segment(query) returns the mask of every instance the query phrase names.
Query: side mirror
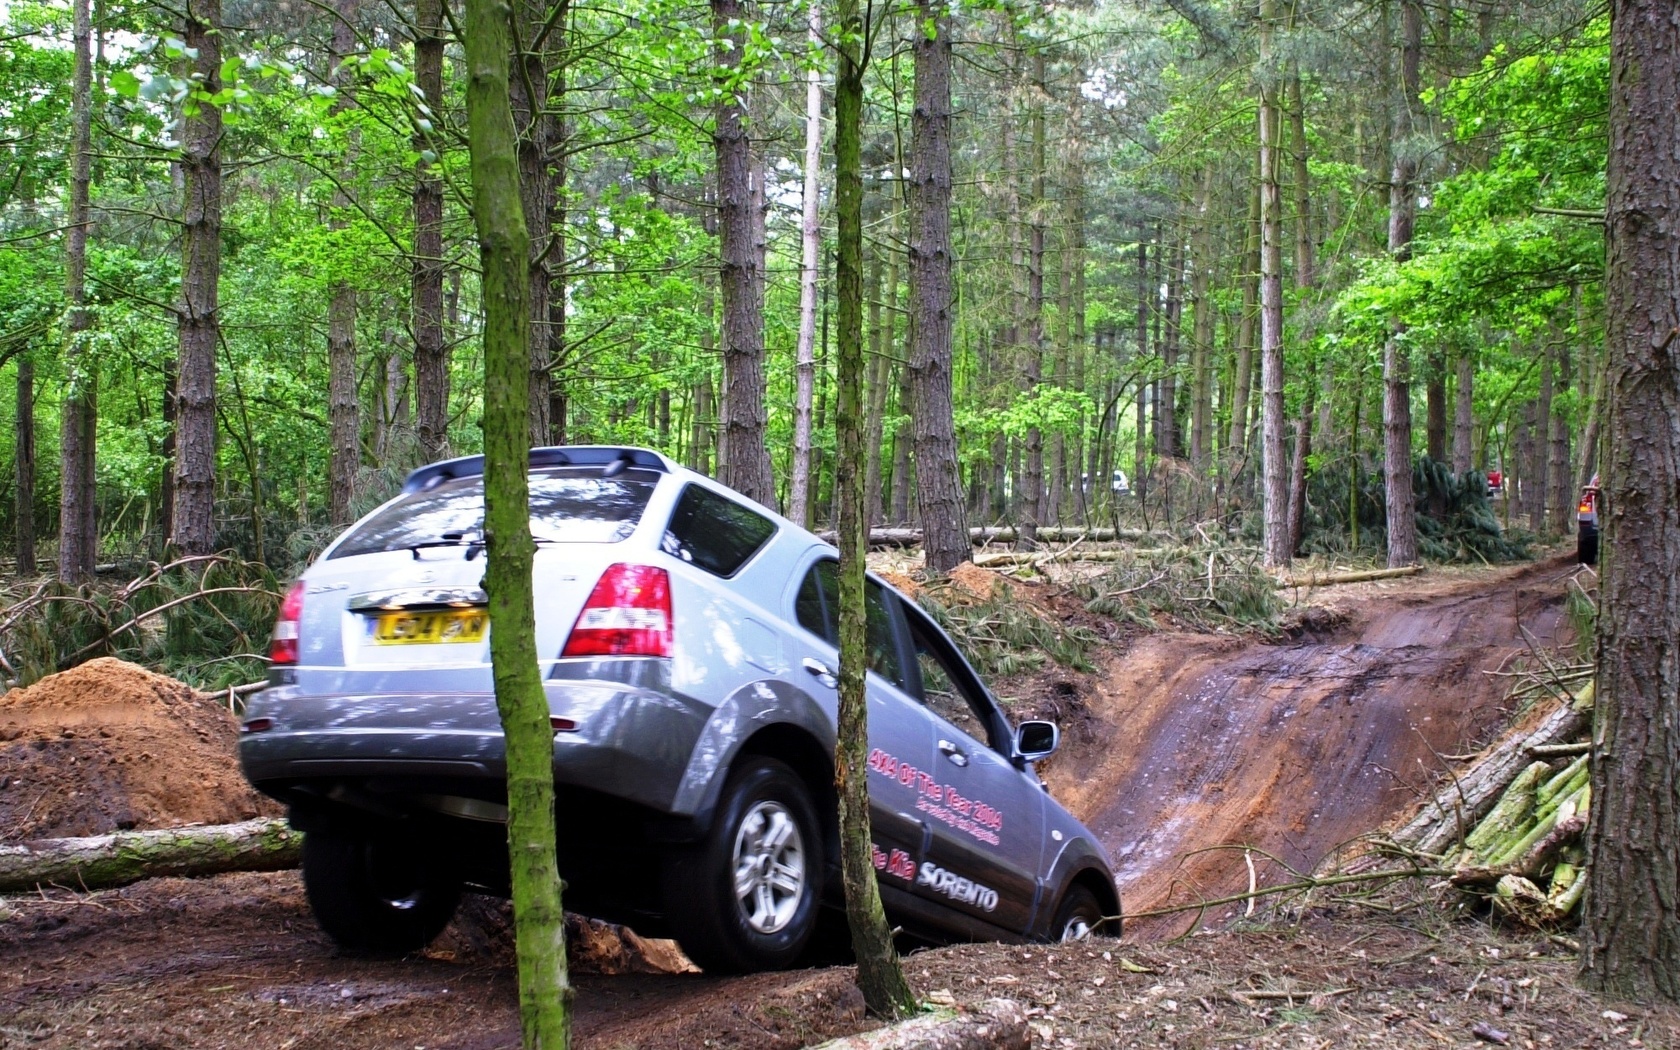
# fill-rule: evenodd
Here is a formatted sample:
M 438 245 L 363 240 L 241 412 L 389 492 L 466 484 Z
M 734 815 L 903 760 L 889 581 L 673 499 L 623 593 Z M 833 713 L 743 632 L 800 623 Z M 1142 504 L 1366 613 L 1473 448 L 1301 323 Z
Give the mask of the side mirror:
M 1014 746 L 1016 758 L 1028 762 L 1035 762 L 1048 757 L 1058 749 L 1060 740 L 1059 727 L 1054 722 L 1038 720 L 1023 721 L 1016 729 Z

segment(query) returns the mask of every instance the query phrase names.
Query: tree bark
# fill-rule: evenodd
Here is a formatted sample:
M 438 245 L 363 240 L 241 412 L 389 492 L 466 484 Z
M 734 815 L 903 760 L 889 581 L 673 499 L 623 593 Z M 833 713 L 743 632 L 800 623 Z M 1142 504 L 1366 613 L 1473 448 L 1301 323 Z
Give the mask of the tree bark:
M 57 886 L 86 890 L 121 886 L 150 877 L 195 877 L 239 871 L 275 871 L 292 869 L 299 863 L 302 836 L 281 819 L 257 819 L 242 823 L 126 832 L 97 836 L 40 840 L 20 845 L 0 846 L 0 893 L 36 892 L 37 888 Z
M 1177 373 L 1181 340 L 1183 278 L 1185 250 L 1182 238 L 1175 233 L 1167 255 L 1166 291 L 1163 311 L 1164 337 L 1161 341 L 1162 351 L 1162 370 L 1159 399 L 1156 403 L 1156 451 L 1160 458 L 1176 458 L 1180 452 L 1177 401 Z M 1166 494 L 1170 497 L 1170 485 Z
M 416 181 L 413 193 L 414 251 L 411 267 L 411 302 L 414 343 L 417 433 L 423 452 L 428 461 L 444 458 L 449 447 L 447 431 L 450 384 L 450 354 L 443 326 L 443 186 L 435 161 L 422 157 L 416 164 Z M 442 0 L 415 0 L 415 78 L 426 108 L 425 119 L 433 125 L 432 130 L 418 129 L 413 140 L 416 150 L 440 158 L 444 142 L 435 131 L 444 109 L 442 78 L 444 52 Z
M 181 305 L 178 311 L 178 346 L 176 399 L 176 454 L 172 544 L 186 554 L 213 553 L 216 543 L 214 508 L 216 418 L 216 355 L 220 340 L 218 308 L 222 220 L 221 113 L 215 105 L 202 104 L 182 120 L 183 207 Z M 204 91 L 213 94 L 221 89 L 221 0 L 188 0 L 182 37 L 188 49 L 197 50 L 192 69 L 201 77 Z
M 763 274 L 756 245 L 750 144 L 744 122 L 745 108 L 733 84 L 715 108 L 714 140 L 717 169 L 724 389 L 721 435 L 722 482 L 769 509 L 777 505 L 766 435 L 763 323 Z M 738 76 L 742 64 L 746 31 L 739 25 L 746 16 L 742 0 L 711 0 L 714 36 L 727 44 L 720 57 L 720 74 L 728 80 Z
M 91 578 L 96 557 L 97 532 L 95 516 L 95 452 L 97 373 L 95 355 L 87 344 L 94 317 L 86 307 L 86 249 L 90 225 L 92 70 L 92 23 L 89 0 L 75 0 L 73 7 L 73 54 L 69 210 L 65 239 L 66 289 L 69 311 L 66 325 L 65 374 L 66 394 L 61 416 L 60 463 L 60 518 L 58 576 L 67 583 L 79 583 Z
M 1455 473 L 1462 474 L 1473 468 L 1473 393 L 1474 371 L 1469 353 L 1461 353 L 1456 360 L 1455 416 L 1452 451 L 1452 465 Z
M 1305 302 L 1314 287 L 1316 276 L 1311 224 L 1309 172 L 1303 96 L 1297 63 L 1291 60 L 1285 90 L 1291 137 L 1292 184 L 1295 224 L 1295 284 Z M 1307 468 L 1312 448 L 1317 361 L 1310 365 L 1306 396 L 1294 424 L 1294 444 L 1290 474 L 1287 528 L 1289 549 L 1293 557 L 1303 541 L 1305 528 Z M 1300 338 L 1307 342 L 1312 335 L 1308 325 L 1303 324 Z M 1330 373 L 1326 368 L 1326 383 Z
M 529 329 L 527 408 L 530 446 L 541 446 L 549 442 L 552 359 L 549 337 L 552 258 L 550 223 L 553 204 L 553 187 L 550 171 L 552 120 L 549 111 L 549 65 L 547 47 L 537 40 L 551 12 L 548 0 L 515 0 L 513 13 L 515 33 L 510 71 L 510 99 L 518 145 L 520 199 L 529 242 L 530 272 L 528 307 L 531 317 Z
M 911 157 L 909 265 L 912 348 L 911 363 L 917 510 L 924 534 L 925 565 L 940 575 L 971 559 L 954 430 L 950 211 L 952 187 L 950 140 L 952 115 L 951 82 L 951 21 L 944 0 L 919 0 L 913 49 L 915 70 Z
M 1281 248 L 1282 234 L 1282 207 L 1278 179 L 1280 127 L 1276 75 L 1273 65 L 1273 40 L 1277 15 L 1277 0 L 1262 0 L 1260 34 L 1260 101 L 1258 121 L 1261 215 L 1260 295 L 1262 388 L 1262 472 L 1264 493 L 1263 546 L 1266 565 L 1287 566 L 1292 559 L 1288 527 L 1288 468 L 1284 435 L 1284 399 Z
M 1608 174 L 1607 356 L 1609 367 L 1601 596 L 1596 645 L 1600 697 L 1593 732 L 1587 886 L 1582 930 L 1581 983 L 1601 994 L 1631 1001 L 1680 1000 L 1680 859 L 1680 633 L 1680 358 L 1675 337 L 1680 324 L 1680 126 L 1672 117 L 1680 105 L 1680 8 L 1659 0 L 1615 0 L 1611 6 L 1610 148 Z
M 485 385 L 485 532 L 489 613 L 496 626 L 490 638 L 493 678 L 506 749 L 509 820 L 507 830 L 515 924 L 521 1024 L 526 1049 L 561 1050 L 568 1045 L 571 996 L 566 960 L 560 878 L 557 871 L 553 768 L 553 733 L 537 664 L 533 607 L 533 551 L 528 512 L 530 312 L 529 304 L 530 252 L 520 191 L 518 143 L 509 98 L 510 16 L 508 0 L 466 0 L 463 33 L 467 71 L 468 134 L 474 214 L 483 278 Z
M 1034 100 L 1030 108 L 1031 148 L 1031 196 L 1027 210 L 1028 232 L 1027 257 L 1027 318 L 1023 364 L 1023 388 L 1029 391 L 1037 390 L 1043 375 L 1045 225 L 1043 215 L 1045 201 L 1046 141 L 1044 103 L 1045 61 L 1043 47 L 1034 50 Z M 1017 547 L 1030 550 L 1036 542 L 1036 530 L 1044 517 L 1044 466 L 1042 429 L 1035 426 L 1027 430 L 1025 441 L 1025 465 L 1021 480 L 1022 500 Z
M 329 506 L 332 525 L 343 525 L 353 521 L 352 499 L 361 458 L 361 446 L 356 337 L 357 291 L 348 281 L 334 281 L 329 294 L 328 321 L 330 472 Z M 360 0 L 336 0 L 332 6 L 331 59 L 330 81 L 337 92 L 330 112 L 337 117 L 354 107 L 356 79 L 347 61 L 355 46 L 354 24 Z M 333 230 L 343 230 L 352 201 L 341 185 L 334 193 L 330 225 Z M 347 152 L 352 159 L 356 149 L 356 133 L 350 130 Z
M 1140 363 L 1149 356 L 1149 318 L 1154 297 L 1149 281 L 1147 229 L 1140 229 L 1137 251 L 1136 290 L 1136 358 Z M 1148 384 L 1140 374 L 1135 398 L 1134 413 L 1135 426 L 1132 486 L 1141 504 L 1147 495 L 1148 481 Z
M 33 575 L 37 570 L 35 516 L 36 449 L 35 430 L 35 369 L 33 359 L 26 354 L 18 357 L 15 409 L 16 444 L 14 464 L 14 480 L 15 484 L 14 515 L 17 573 L 20 577 Z
M 1213 261 L 1209 208 L 1214 168 L 1209 165 L 1204 168 L 1196 193 L 1191 258 L 1191 296 L 1195 310 L 1191 350 L 1191 412 L 1190 459 L 1196 470 L 1198 486 L 1204 481 L 1210 452 L 1212 393 L 1210 370 L 1214 324 L 1213 307 L 1210 296 L 1210 278 Z
M 1550 457 L 1548 482 L 1550 527 L 1555 535 L 1568 536 L 1572 531 L 1576 495 L 1570 483 L 1570 422 L 1565 406 L 1571 380 L 1571 362 L 1567 340 L 1560 336 L 1556 344 L 1556 376 L 1550 423 Z
M 819 219 L 822 91 L 820 73 L 814 64 L 806 72 L 806 130 L 801 228 L 802 244 L 800 312 L 796 354 L 796 395 L 794 409 L 794 448 L 789 487 L 788 515 L 795 523 L 808 528 L 811 524 L 809 505 L 812 441 L 812 405 L 814 389 L 818 265 L 821 233 Z M 821 28 L 820 7 L 813 5 L 809 13 L 808 34 L 811 47 L 820 46 Z
M 1260 190 L 1257 179 L 1250 197 L 1248 219 L 1245 225 L 1243 264 L 1241 276 L 1242 302 L 1237 332 L 1227 447 L 1239 459 L 1247 453 L 1248 422 L 1253 374 L 1253 357 L 1260 283 L 1260 254 L 1261 250 L 1260 215 L 1261 201 Z
M 864 538 L 865 520 L 863 421 L 862 157 L 861 152 L 865 31 L 858 0 L 836 0 L 837 64 L 835 95 L 835 189 L 837 218 L 838 378 L 836 483 L 838 488 L 839 578 L 839 685 L 835 777 L 839 805 L 841 864 L 847 911 L 857 963 L 857 983 L 871 1012 L 891 1018 L 913 1012 L 917 1001 L 904 977 L 882 907 L 872 859 L 868 784 L 867 669 Z
M 1388 566 L 1399 567 L 1417 562 L 1417 546 L 1412 479 L 1410 384 L 1410 351 L 1403 339 L 1403 331 L 1396 329 L 1385 342 L 1383 418 Z M 1398 98 L 1394 109 L 1392 141 L 1393 154 L 1388 245 L 1391 254 L 1399 263 L 1410 259 L 1416 208 L 1416 178 L 1418 165 L 1411 139 L 1413 130 L 1412 108 L 1419 104 L 1422 13 L 1420 0 L 1401 0 L 1401 54 Z
M 1553 349 L 1552 345 L 1543 345 L 1540 351 L 1542 355 L 1539 395 L 1534 407 L 1535 412 L 1530 466 L 1530 530 L 1538 534 L 1546 529 L 1546 515 L 1551 499 L 1549 491 L 1551 442 L 1548 431 L 1551 420 L 1555 378 Z

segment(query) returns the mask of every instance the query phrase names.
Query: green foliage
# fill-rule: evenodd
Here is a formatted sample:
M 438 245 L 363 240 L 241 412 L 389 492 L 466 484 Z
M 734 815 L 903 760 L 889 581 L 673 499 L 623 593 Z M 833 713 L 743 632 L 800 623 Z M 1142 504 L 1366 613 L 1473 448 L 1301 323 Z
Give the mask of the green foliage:
M 955 641 L 983 678 L 1004 677 L 1039 670 L 1047 662 L 1087 673 L 1094 669 L 1090 656 L 1101 640 L 1088 628 L 1066 624 L 1052 612 L 1020 599 L 1003 581 L 997 581 L 989 595 L 980 599 L 964 588 L 950 584 L 926 586 L 915 596 L 918 603 Z
M 1192 625 L 1207 630 L 1255 630 L 1266 633 L 1276 630 L 1282 605 L 1273 576 L 1264 569 L 1261 552 L 1256 548 L 1206 544 L 1195 546 L 1135 549 L 1075 589 L 1091 612 L 1154 629 L 1171 623 Z
M 121 586 L 100 583 L 74 589 L 51 583 L 41 585 L 0 612 L 0 644 L 22 685 L 96 657 L 113 656 L 155 668 L 198 687 L 212 689 L 258 680 L 266 674 L 266 644 L 280 601 L 278 582 L 266 566 L 221 556 L 151 566 L 141 577 Z

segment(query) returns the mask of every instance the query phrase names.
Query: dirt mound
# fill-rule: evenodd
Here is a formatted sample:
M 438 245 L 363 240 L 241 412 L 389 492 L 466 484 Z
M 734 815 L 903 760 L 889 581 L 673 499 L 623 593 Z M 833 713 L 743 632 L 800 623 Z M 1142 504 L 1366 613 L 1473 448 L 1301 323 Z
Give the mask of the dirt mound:
M 100 658 L 0 697 L 0 840 L 12 841 L 241 820 L 279 810 L 245 785 L 235 758 L 237 728 L 227 708 L 173 679 L 113 658 Z

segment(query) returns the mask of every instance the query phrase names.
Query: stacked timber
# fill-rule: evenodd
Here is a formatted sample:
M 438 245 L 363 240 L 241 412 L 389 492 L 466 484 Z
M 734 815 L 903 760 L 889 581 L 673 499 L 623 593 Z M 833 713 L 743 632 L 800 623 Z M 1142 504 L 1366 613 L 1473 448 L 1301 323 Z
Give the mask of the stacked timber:
M 1583 739 L 1590 725 L 1593 690 L 1591 683 L 1570 701 L 1562 704 L 1526 736 L 1514 737 L 1485 753 L 1450 783 L 1414 818 L 1392 836 L 1395 843 L 1410 852 L 1440 858 L 1442 867 L 1452 868 L 1451 884 L 1464 892 L 1488 899 L 1496 910 L 1516 920 L 1543 928 L 1567 923 L 1580 902 L 1585 883 L 1583 835 L 1591 802 L 1589 745 Z

